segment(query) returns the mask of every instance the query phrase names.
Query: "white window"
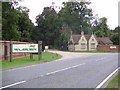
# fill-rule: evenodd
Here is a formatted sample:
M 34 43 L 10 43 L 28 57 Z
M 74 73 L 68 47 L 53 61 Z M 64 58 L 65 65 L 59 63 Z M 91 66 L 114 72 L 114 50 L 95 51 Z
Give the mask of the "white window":
M 81 43 L 81 49 L 85 49 L 85 43 Z
M 91 43 L 91 49 L 95 49 L 95 43 Z

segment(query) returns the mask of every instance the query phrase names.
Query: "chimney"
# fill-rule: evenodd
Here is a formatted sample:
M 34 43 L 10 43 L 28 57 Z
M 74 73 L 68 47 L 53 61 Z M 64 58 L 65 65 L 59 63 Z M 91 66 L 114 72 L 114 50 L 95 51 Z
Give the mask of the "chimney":
M 82 30 L 81 35 L 84 35 L 84 32 Z

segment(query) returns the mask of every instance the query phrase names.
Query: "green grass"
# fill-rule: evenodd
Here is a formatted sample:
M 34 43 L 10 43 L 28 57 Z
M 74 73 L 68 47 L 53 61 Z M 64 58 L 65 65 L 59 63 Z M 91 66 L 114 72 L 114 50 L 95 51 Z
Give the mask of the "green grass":
M 30 59 L 29 55 L 28 57 L 19 58 L 17 59 L 13 59 L 11 63 L 9 60 L 5 60 L 1 61 L 2 65 L 2 69 L 0 69 L 1 70 L 6 70 L 15 68 L 27 66 L 37 64 L 39 64 L 52 61 L 58 59 L 62 57 L 61 55 L 56 54 L 47 52 L 43 52 L 42 54 L 42 58 L 39 62 L 38 57 L 38 55 L 34 55 L 33 58 L 34 59 Z
M 82 53 L 118 53 L 116 50 L 116 52 L 104 51 L 66 51 L 64 52 L 69 52 Z
M 117 79 L 120 79 L 120 71 L 119 74 L 116 76 L 109 82 L 107 87 L 105 88 L 118 88 L 119 84 L 118 86 L 119 83 L 119 80 Z

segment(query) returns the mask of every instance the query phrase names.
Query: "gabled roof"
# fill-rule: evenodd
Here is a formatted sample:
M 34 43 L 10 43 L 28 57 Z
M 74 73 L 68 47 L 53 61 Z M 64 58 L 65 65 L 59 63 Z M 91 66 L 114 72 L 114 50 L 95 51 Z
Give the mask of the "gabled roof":
M 89 40 L 91 36 L 92 35 L 84 35 L 87 41 L 89 41 Z
M 78 42 L 81 37 L 81 35 L 72 35 L 73 41 L 74 43 L 78 43 Z
M 107 37 L 96 37 L 95 35 L 95 37 L 98 42 L 98 44 L 113 44 L 113 42 Z M 78 34 L 76 35 L 72 35 L 73 41 L 76 45 L 80 39 L 82 35 Z M 84 35 L 87 41 L 89 41 L 89 40 L 91 37 L 91 35 Z
M 99 44 L 113 44 L 113 42 L 107 37 L 98 37 L 97 40 Z
M 82 35 L 72 35 L 73 41 L 74 43 L 78 43 L 78 42 L 80 39 Z M 91 35 L 84 35 L 87 41 L 90 39 Z

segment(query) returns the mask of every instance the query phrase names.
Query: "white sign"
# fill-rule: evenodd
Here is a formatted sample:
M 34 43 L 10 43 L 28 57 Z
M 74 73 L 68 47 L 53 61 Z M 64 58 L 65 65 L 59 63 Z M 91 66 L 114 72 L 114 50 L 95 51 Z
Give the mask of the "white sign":
M 117 47 L 115 46 L 110 46 L 111 49 L 112 47 L 112 49 Z
M 12 48 L 12 52 L 15 53 L 37 53 L 38 51 L 38 44 L 13 44 Z
M 45 46 L 45 49 L 48 49 L 48 46 Z

